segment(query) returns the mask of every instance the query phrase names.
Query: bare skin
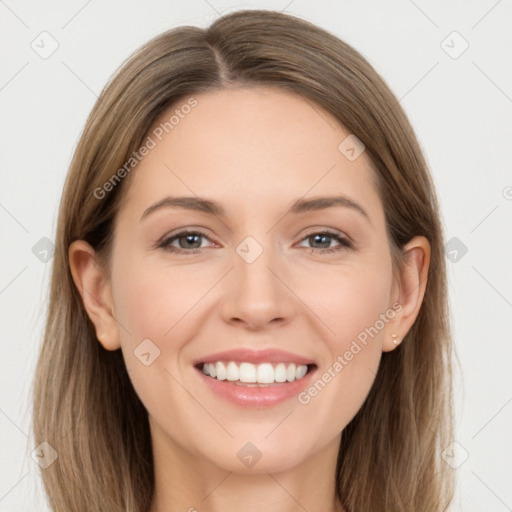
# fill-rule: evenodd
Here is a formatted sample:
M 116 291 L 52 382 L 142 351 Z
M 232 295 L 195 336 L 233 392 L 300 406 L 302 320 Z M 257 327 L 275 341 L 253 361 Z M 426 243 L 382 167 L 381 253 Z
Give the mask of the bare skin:
M 75 241 L 68 250 L 73 277 L 104 349 L 121 349 L 133 384 L 148 412 L 155 460 L 155 492 L 151 511 L 221 511 L 242 509 L 246 511 L 289 512 L 302 508 L 311 512 L 342 511 L 335 499 L 335 466 L 342 430 L 360 409 L 374 381 L 383 351 L 394 351 L 393 332 L 400 342 L 415 321 L 424 296 L 431 246 L 424 237 L 414 237 L 405 248 L 406 262 L 400 285 L 393 277 L 383 207 L 372 180 L 372 164 L 366 153 L 351 162 L 337 148 L 349 134 L 326 112 L 293 94 L 274 89 L 250 87 L 194 95 L 199 104 L 168 133 L 129 176 L 127 194 L 116 219 L 110 276 L 97 264 L 94 250 L 84 241 Z M 240 407 L 211 392 L 192 363 L 203 356 L 239 347 L 255 349 L 278 348 L 315 360 L 317 379 L 330 369 L 332 377 L 326 386 L 305 404 L 294 397 L 272 407 Z M 161 207 L 140 219 L 147 208 L 168 196 L 198 196 L 216 201 L 225 209 L 225 216 L 173 207 Z M 367 217 L 355 208 L 337 206 L 298 213 L 286 213 L 295 200 L 344 195 L 361 206 Z M 339 356 L 345 354 L 357 336 L 391 309 L 394 316 L 337 372 L 332 369 Z M 159 348 L 161 354 L 147 367 L 133 353 L 145 338 Z M 249 235 L 264 251 L 250 264 L 235 250 Z M 262 457 L 250 468 L 236 455 L 250 441 Z M 174 238 L 168 244 L 182 253 L 158 247 L 160 241 L 186 230 L 202 232 L 198 239 Z M 351 242 L 348 248 L 331 235 L 324 239 L 312 236 L 327 230 Z M 340 250 L 321 253 L 324 248 Z

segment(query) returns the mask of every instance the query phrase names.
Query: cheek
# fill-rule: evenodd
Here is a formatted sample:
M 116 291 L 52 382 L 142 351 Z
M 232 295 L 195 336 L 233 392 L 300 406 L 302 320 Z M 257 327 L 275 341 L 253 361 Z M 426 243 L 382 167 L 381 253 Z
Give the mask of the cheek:
M 211 286 L 211 275 L 208 276 L 198 268 L 194 270 L 179 266 L 173 268 L 154 263 L 149 259 L 145 261 L 141 259 L 133 258 L 118 265 L 113 275 L 114 302 L 116 306 L 116 313 L 118 321 L 126 329 L 120 329 L 122 340 L 126 342 L 130 338 L 130 343 L 137 343 L 146 338 L 153 339 L 159 345 L 169 338 L 170 333 L 176 328 L 181 327 L 188 322 L 180 322 L 186 316 L 193 315 L 193 308 L 201 299 Z
M 178 362 L 183 349 L 196 332 L 196 324 L 193 320 L 195 310 L 195 306 L 211 285 L 208 280 L 196 279 L 198 273 L 180 266 L 173 268 L 151 262 L 151 258 L 144 259 L 132 256 L 119 261 L 112 274 L 116 317 L 120 326 L 121 346 L 127 370 L 134 389 L 150 415 L 156 418 L 163 425 L 169 425 L 169 420 L 175 413 L 175 409 L 197 411 L 192 406 L 186 392 L 177 382 L 183 382 L 183 376 Z M 185 436 L 186 426 L 190 426 L 190 421 L 176 423 L 171 429 L 176 434 Z
M 357 339 L 364 343 L 366 334 L 368 339 L 377 339 L 377 344 L 385 324 L 380 320 L 388 309 L 392 283 L 391 274 L 391 267 L 384 261 L 372 265 L 348 268 L 337 271 L 331 270 L 323 276 L 317 272 L 313 277 L 302 280 L 303 297 L 307 300 L 318 317 L 327 328 L 330 351 L 337 354 L 348 349 L 352 340 Z M 329 283 L 319 287 L 320 282 Z
M 345 291 L 340 299 L 337 321 L 337 329 L 344 334 L 341 342 L 357 339 L 362 343 L 371 339 L 377 341 L 381 339 L 382 331 L 385 325 L 381 319 L 388 309 L 390 289 L 387 282 L 383 282 L 382 277 L 376 276 L 366 281 L 361 279 L 346 286 Z
M 317 378 L 299 399 L 300 403 L 310 410 L 311 416 L 316 418 L 319 422 L 329 426 L 332 435 L 344 428 L 361 407 L 374 381 L 382 354 L 382 342 L 383 330 L 392 317 L 393 310 L 388 310 L 390 292 L 392 283 L 390 261 L 388 266 L 382 261 L 359 271 L 355 268 L 339 273 L 331 272 L 328 291 L 316 303 L 318 314 L 324 324 L 328 326 L 330 334 L 325 338 L 328 356 L 322 362 Z

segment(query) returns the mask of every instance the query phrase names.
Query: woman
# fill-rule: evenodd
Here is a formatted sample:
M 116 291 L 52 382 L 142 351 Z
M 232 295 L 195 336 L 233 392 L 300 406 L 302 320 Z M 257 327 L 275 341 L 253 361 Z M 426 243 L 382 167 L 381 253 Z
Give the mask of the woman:
M 47 442 L 59 456 L 42 474 L 54 511 L 260 510 L 413 511 L 445 511 L 452 498 L 451 474 L 439 455 L 451 440 L 451 347 L 447 308 L 443 238 L 433 184 L 410 124 L 390 89 L 358 52 L 326 31 L 287 14 L 257 10 L 236 12 L 217 19 L 209 28 L 179 27 L 154 38 L 128 60 L 103 91 L 86 124 L 69 171 L 60 208 L 47 327 L 35 383 L 34 424 L 36 444 Z

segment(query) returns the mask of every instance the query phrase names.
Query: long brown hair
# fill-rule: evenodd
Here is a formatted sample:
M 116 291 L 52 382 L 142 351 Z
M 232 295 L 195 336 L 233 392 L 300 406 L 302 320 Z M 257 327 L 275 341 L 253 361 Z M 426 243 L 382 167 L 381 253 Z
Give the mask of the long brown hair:
M 73 240 L 84 239 L 96 249 L 108 266 L 114 220 L 126 180 L 122 180 L 100 199 L 96 193 L 143 143 L 155 119 L 171 105 L 204 91 L 236 86 L 267 85 L 286 89 L 325 109 L 364 144 L 373 163 L 387 224 L 388 237 L 395 267 L 400 265 L 400 249 L 415 235 L 424 235 L 431 243 L 431 260 L 424 300 L 415 323 L 398 349 L 384 354 L 373 387 L 359 412 L 343 431 L 336 472 L 337 497 L 348 512 L 366 512 L 408 510 L 431 512 L 446 510 L 453 496 L 452 471 L 439 456 L 452 439 L 451 384 L 452 350 L 447 305 L 446 272 L 439 209 L 432 180 L 415 135 L 397 99 L 379 75 L 357 51 L 327 31 L 291 15 L 261 10 L 238 11 L 221 17 L 206 29 L 188 26 L 171 29 L 148 42 L 125 62 L 102 92 L 87 121 L 70 166 L 60 206 L 51 280 L 48 318 L 34 384 L 34 428 L 36 445 L 46 440 L 59 454 L 57 461 L 41 472 L 50 503 L 56 512 L 83 511 L 148 511 L 152 497 L 154 481 L 151 441 L 146 410 L 133 389 L 120 350 L 109 352 L 100 345 L 71 276 L 67 251 Z

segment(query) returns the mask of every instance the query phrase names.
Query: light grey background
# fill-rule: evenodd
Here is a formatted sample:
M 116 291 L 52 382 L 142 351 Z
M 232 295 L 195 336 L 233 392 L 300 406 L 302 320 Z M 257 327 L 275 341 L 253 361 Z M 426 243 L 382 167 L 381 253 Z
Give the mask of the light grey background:
M 458 421 L 453 454 L 449 448 L 444 455 L 458 476 L 457 500 L 453 509 L 468 512 L 511 510 L 512 438 L 512 328 L 512 156 L 510 150 L 512 138 L 512 5 L 510 0 L 454 1 L 398 0 L 390 1 L 267 1 L 240 3 L 221 0 L 168 1 L 28 1 L 0 0 L 0 156 L 1 172 L 0 199 L 1 251 L 0 255 L 1 363 L 0 428 L 1 434 L 0 511 L 46 510 L 37 465 L 31 457 L 32 445 L 29 392 L 44 323 L 50 263 L 44 263 L 44 237 L 54 240 L 57 208 L 66 171 L 87 115 L 107 80 L 124 59 L 149 38 L 169 28 L 185 24 L 206 26 L 221 14 L 242 8 L 263 8 L 287 11 L 328 29 L 361 51 L 388 82 L 412 121 L 432 171 L 440 199 L 447 240 L 456 237 L 447 253 L 454 335 L 464 378 L 457 374 L 455 409 Z M 55 52 L 43 60 L 52 44 L 59 44 Z

